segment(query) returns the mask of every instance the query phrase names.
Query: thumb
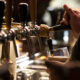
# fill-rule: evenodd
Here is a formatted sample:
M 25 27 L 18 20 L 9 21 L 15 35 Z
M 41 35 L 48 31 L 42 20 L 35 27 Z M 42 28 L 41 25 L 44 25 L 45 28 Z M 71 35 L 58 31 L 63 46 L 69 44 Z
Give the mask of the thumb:
M 64 5 L 64 8 L 68 15 L 71 16 L 74 14 L 73 10 L 69 7 L 66 5 Z

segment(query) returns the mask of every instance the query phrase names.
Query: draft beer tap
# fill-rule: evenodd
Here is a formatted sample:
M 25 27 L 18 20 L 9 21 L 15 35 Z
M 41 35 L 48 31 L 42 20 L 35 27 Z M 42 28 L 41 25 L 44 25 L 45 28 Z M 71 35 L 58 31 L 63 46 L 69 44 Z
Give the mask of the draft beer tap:
M 8 55 L 4 53 L 6 52 L 7 53 L 5 49 L 7 48 L 5 47 L 7 47 L 5 43 L 5 39 L 4 34 L 3 34 L 1 29 L 2 29 L 3 15 L 4 15 L 5 3 L 4 1 L 0 1 L 0 10 L 1 8 L 0 17 L 0 46 L 2 46 L 2 48 L 0 48 L 1 50 L 1 54 L 0 52 L 1 56 L 0 67 L 0 79 L 3 80 L 8 79 L 6 80 L 11 80 L 12 75 L 11 77 L 10 74 L 8 70 L 8 61 L 5 59 L 8 59 Z
M 1 9 L 0 14 L 0 50 L 1 48 L 0 54 L 0 59 L 1 57 L 2 53 L 2 49 L 3 41 L 2 43 L 3 39 L 3 36 L 1 32 L 3 19 L 5 6 L 5 2 L 4 1 L 0 1 L 0 11 Z
M 40 50 L 40 52 L 42 52 L 42 48 L 41 45 L 42 47 L 42 42 L 41 38 L 39 34 L 37 23 L 37 0 L 30 0 L 30 13 L 32 24 L 32 28 L 34 29 L 36 36 L 38 39 L 39 46 Z
M 8 64 L 8 71 L 10 75 L 7 75 L 10 77 L 9 80 L 16 80 L 16 54 L 17 54 L 15 50 L 15 43 L 14 45 L 15 37 L 13 36 L 11 37 L 12 34 L 10 30 L 11 28 L 11 24 L 12 10 L 12 0 L 6 0 L 6 9 L 5 14 L 6 12 L 5 16 L 6 22 L 6 30 L 3 30 L 4 35 L 5 39 L 5 44 L 4 42 L 5 48 L 4 49 L 6 57 L 6 61 L 8 62 L 7 66 Z
M 20 30 L 18 35 L 20 35 L 18 39 L 23 40 L 22 38 L 25 38 L 26 45 L 28 48 L 29 56 L 29 58 L 31 53 L 32 55 L 31 42 L 29 31 L 29 27 L 27 25 L 28 12 L 28 8 L 29 8 L 27 3 L 20 3 L 19 6 L 19 16 L 21 24 L 22 30 L 21 28 L 21 33 Z M 23 45 L 25 45 L 24 43 Z

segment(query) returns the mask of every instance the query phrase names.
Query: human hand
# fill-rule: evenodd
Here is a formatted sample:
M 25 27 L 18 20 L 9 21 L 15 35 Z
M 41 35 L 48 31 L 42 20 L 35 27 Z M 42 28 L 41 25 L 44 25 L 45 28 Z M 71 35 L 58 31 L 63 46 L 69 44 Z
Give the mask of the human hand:
M 40 27 L 40 36 L 43 37 L 49 37 L 49 26 L 44 24 L 41 24 Z
M 50 76 L 51 80 L 80 80 L 80 34 L 79 37 L 72 50 L 71 56 L 70 57 L 66 62 L 52 61 L 53 62 L 49 61 L 46 61 L 45 63 L 48 69 Z
M 56 61 L 50 62 L 52 61 L 48 61 L 47 60 L 46 65 L 48 69 L 48 73 L 50 74 L 50 80 L 80 80 L 80 74 L 79 76 L 80 72 L 80 62 L 70 61 L 66 63 L 64 63 Z
M 73 33 L 76 38 L 79 36 L 80 30 L 80 10 L 78 9 L 72 10 L 74 9 L 72 9 L 66 5 L 64 5 L 65 12 L 62 20 L 60 23 L 62 24 L 69 25 L 71 26 Z

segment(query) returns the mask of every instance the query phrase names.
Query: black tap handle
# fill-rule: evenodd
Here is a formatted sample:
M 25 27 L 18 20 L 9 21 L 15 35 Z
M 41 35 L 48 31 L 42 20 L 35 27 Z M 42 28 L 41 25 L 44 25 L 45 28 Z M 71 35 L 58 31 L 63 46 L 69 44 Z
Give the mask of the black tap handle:
M 58 25 L 53 26 L 53 30 L 55 31 L 62 30 L 71 30 L 71 26 L 69 25 L 60 24 Z
M 53 48 L 52 41 L 53 40 L 49 39 L 47 41 L 50 52 L 50 54 L 54 55 L 53 54 Z
M 4 1 L 0 1 L 0 30 L 1 30 L 3 19 L 5 6 L 5 2 Z
M 35 24 L 36 26 L 37 16 L 37 0 L 30 0 L 30 12 L 31 20 L 34 28 Z
M 26 3 L 19 3 L 19 15 L 20 21 L 24 26 L 26 24 L 28 16 L 28 4 Z

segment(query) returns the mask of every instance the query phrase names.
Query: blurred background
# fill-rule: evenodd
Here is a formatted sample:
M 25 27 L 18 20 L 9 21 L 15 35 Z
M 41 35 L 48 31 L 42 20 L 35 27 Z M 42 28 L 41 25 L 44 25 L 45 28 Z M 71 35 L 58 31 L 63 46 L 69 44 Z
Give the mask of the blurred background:
M 49 32 L 48 36 L 46 37 L 44 37 L 40 36 L 40 34 L 37 29 L 33 28 L 35 27 L 30 25 L 32 25 L 32 20 L 30 14 L 30 1 L 32 0 L 12 0 L 12 12 L 10 15 L 10 18 L 8 15 L 6 19 L 8 18 L 9 17 L 9 19 L 6 22 L 5 20 L 6 10 L 4 14 L 2 27 L 5 29 L 2 28 L 5 36 L 4 37 L 7 37 L 8 39 L 5 38 L 5 43 L 2 41 L 1 44 L 2 47 L 0 49 L 2 50 L 1 54 L 3 59 L 0 60 L 1 63 L 6 56 L 7 55 L 2 55 L 3 54 L 4 54 L 4 49 L 5 51 L 6 49 L 5 54 L 6 54 L 6 50 L 7 52 L 7 54 L 10 54 L 14 61 L 14 58 L 12 54 L 14 54 L 14 53 L 18 55 L 19 56 L 15 57 L 15 69 L 17 66 L 17 70 L 15 70 L 17 76 L 17 80 L 36 80 L 35 78 L 37 77 L 37 80 L 45 80 L 49 80 L 49 75 L 46 71 L 47 68 L 46 67 L 44 64 L 44 60 L 46 59 L 51 60 L 55 60 L 64 62 L 70 57 L 69 54 L 70 54 L 72 50 L 71 50 L 73 46 L 75 41 L 76 41 L 73 35 L 71 30 L 64 30 Z M 61 23 L 59 22 L 61 21 L 65 11 L 63 7 L 64 4 L 66 4 L 70 7 L 74 9 L 75 8 L 80 8 L 80 0 L 37 0 L 37 19 L 36 21 L 38 26 L 40 26 L 42 24 L 48 25 L 48 26 L 52 27 Z M 13 31 L 10 33 L 10 29 L 8 33 L 7 29 L 10 26 Z M 9 26 L 8 25 L 6 29 L 5 30 L 6 23 L 7 23 L 10 22 Z M 28 11 L 26 11 L 27 9 L 23 9 L 25 5 L 28 9 Z M 3 38 L 3 35 L 0 35 L 1 39 L 2 40 Z M 22 11 L 20 11 L 20 9 L 22 6 Z M 8 60 L 10 60 L 10 56 L 8 55 L 9 58 Z M 9 14 L 10 11 L 7 13 Z M 9 6 L 8 9 L 10 8 Z M 34 10 L 36 9 L 31 9 Z M 3 0 L 5 1 L 7 0 Z M 28 4 L 28 6 L 26 5 Z M 16 33 L 16 37 L 15 35 Z M 13 45 L 12 43 L 13 41 Z M 9 51 L 10 49 L 10 53 Z M 11 62 L 10 64 L 12 64 Z M 2 78 L 1 80 L 3 80 Z M 33 12 L 34 14 L 34 11 Z M 12 17 L 11 15 L 12 14 Z M 12 33 L 13 32 L 13 35 Z
M 37 0 L 37 23 L 38 25 L 43 24 L 45 24 L 51 27 L 55 25 L 59 24 L 62 19 L 64 12 L 64 10 L 63 5 L 66 4 L 72 8 L 80 8 L 80 0 Z M 54 47 L 55 48 L 59 47 L 63 47 L 67 46 L 68 48 L 69 49 L 70 49 L 72 45 L 74 40 L 75 40 L 71 31 L 69 31 L 65 30 L 67 31 L 62 31 L 52 32 L 51 35 L 52 37 L 53 35 L 52 39 L 52 43 Z M 20 11 L 19 13 L 19 6 L 18 8 L 19 3 L 23 2 L 28 3 L 30 9 L 30 1 L 28 0 L 13 0 L 13 21 L 16 22 L 20 22 L 19 15 Z M 28 10 L 28 15 L 27 22 L 30 22 L 31 20 L 30 16 L 30 12 Z M 42 42 L 45 46 L 46 44 L 46 43 L 44 38 L 42 38 Z M 25 47 L 24 46 L 23 50 L 27 49 Z
M 72 8 L 80 8 L 80 0 L 37 0 L 37 23 L 38 25 L 42 24 L 46 24 L 50 26 L 55 26 L 53 25 L 59 24 L 63 16 L 64 12 L 63 5 L 66 4 Z M 19 3 L 24 2 L 29 4 L 31 2 L 28 0 L 13 0 L 13 18 L 15 22 L 19 22 L 19 16 L 18 13 L 19 15 L 18 5 Z M 65 32 L 58 32 L 57 34 L 57 31 L 54 35 L 56 34 L 58 36 L 55 36 L 55 39 L 60 40 L 62 40 L 66 42 L 66 44 L 69 40 L 67 36 L 69 36 L 69 34 L 66 30 Z M 30 18 L 30 14 L 28 12 L 28 16 L 29 18 L 26 20 L 28 21 L 32 20 Z

